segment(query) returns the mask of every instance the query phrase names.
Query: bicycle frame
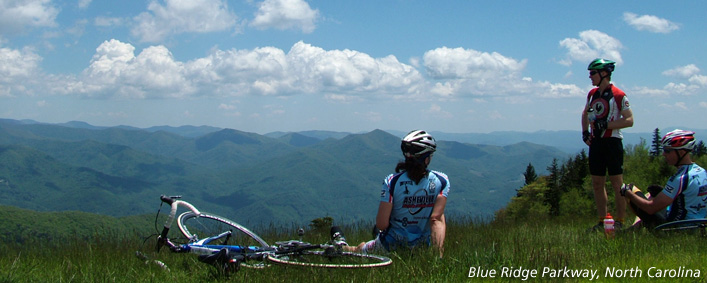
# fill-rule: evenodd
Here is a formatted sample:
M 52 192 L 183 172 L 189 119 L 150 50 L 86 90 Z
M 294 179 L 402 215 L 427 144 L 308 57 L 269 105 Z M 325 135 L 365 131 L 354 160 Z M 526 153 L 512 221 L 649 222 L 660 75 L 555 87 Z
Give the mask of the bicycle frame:
M 263 252 L 271 249 L 254 246 L 247 247 L 235 245 L 211 245 L 210 242 L 227 237 L 231 237 L 232 231 L 226 231 L 218 235 L 195 241 L 197 239 L 189 239 L 188 244 L 175 244 L 168 239 L 167 235 L 176 216 L 179 206 L 185 207 L 197 216 L 203 215 L 195 206 L 187 202 L 175 199 L 176 197 L 169 197 L 164 195 L 160 197 L 161 201 L 170 205 L 170 213 L 158 238 L 158 244 L 157 251 L 159 252 L 162 246 L 166 245 L 174 252 L 183 252 L 194 253 L 200 255 L 210 255 L 218 252 L 226 247 L 229 251 L 237 254 Z
M 241 225 L 227 219 L 208 213 L 202 213 L 190 203 L 179 200 L 180 196 L 169 197 L 162 195 L 159 200 L 170 205 L 170 212 L 161 232 L 158 236 L 157 247 L 158 253 L 162 246 L 167 246 L 171 252 L 180 253 L 191 253 L 199 255 L 199 260 L 205 263 L 212 264 L 227 273 L 238 269 L 240 265 L 259 268 L 267 266 L 263 261 L 270 261 L 275 263 L 315 267 L 338 268 L 358 268 L 373 267 L 389 265 L 392 261 L 387 257 L 368 254 L 363 254 L 343 251 L 341 245 L 323 244 L 312 244 L 295 240 L 275 242 L 275 245 L 270 245 L 254 233 Z M 214 220 L 233 229 L 228 231 L 211 231 L 218 234 L 200 240 L 194 232 L 186 229 L 185 219 L 201 218 Z M 189 210 L 179 215 L 178 227 L 188 240 L 187 244 L 176 244 L 168 238 L 169 231 L 177 215 L 177 211 L 180 206 Z M 261 246 L 247 245 L 230 245 L 226 244 L 232 236 L 240 239 L 240 233 L 249 238 Z M 245 264 L 249 259 L 261 262 L 257 264 Z M 213 242 L 222 239 L 224 244 L 212 244 Z M 237 230 L 240 232 L 238 235 L 232 233 Z M 328 262 L 320 262 L 323 258 Z M 335 258 L 338 262 L 332 262 Z

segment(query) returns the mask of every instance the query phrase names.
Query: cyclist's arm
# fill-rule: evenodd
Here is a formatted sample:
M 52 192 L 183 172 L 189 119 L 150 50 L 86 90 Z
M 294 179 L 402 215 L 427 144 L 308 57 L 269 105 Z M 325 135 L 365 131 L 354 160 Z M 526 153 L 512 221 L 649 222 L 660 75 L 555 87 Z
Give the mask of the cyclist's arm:
M 665 208 L 672 203 L 673 199 L 661 192 L 656 196 L 649 199 L 645 199 L 640 197 L 631 191 L 626 191 L 626 197 L 630 199 L 630 201 L 638 206 L 642 210 L 650 214 L 654 214 L 659 211 Z
M 380 203 L 376 219 L 376 225 L 379 230 L 383 230 L 387 229 L 390 223 L 390 218 L 392 211 L 393 204 L 388 202 L 380 202 Z
M 621 111 L 621 118 L 617 120 L 608 122 L 607 127 L 610 129 L 621 129 L 625 128 L 632 127 L 634 122 L 633 118 L 633 114 L 630 108 L 629 109 L 625 109 Z
M 589 104 L 586 104 L 584 109 L 583 110 L 581 118 L 581 127 L 583 132 L 589 130 L 589 123 L 588 119 L 587 112 L 589 108 Z
M 435 246 L 439 249 L 440 253 L 440 257 L 442 257 L 444 249 L 444 241 L 446 234 L 446 220 L 444 215 L 444 211 L 446 204 L 447 198 L 440 195 L 436 199 L 432 214 L 430 218 L 431 223 L 430 224 L 432 241 Z

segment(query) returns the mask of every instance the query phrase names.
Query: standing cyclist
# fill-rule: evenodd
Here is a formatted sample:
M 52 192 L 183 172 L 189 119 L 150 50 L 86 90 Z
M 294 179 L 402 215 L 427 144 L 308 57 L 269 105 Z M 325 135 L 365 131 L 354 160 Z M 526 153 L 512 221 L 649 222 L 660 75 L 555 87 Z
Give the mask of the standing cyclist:
M 611 83 L 611 76 L 615 66 L 615 62 L 604 59 L 595 59 L 588 66 L 589 74 L 592 84 L 595 88 L 588 93 L 585 109 L 582 113 L 581 121 L 583 140 L 589 147 L 589 165 L 599 223 L 589 230 L 603 229 L 603 221 L 608 211 L 607 205 L 608 199 L 605 187 L 607 170 L 614 192 L 615 200 L 621 200 L 620 193 L 623 182 L 623 157 L 624 153 L 621 133 L 620 129 L 633 126 L 633 117 L 626 94 Z M 622 201 L 615 201 L 616 209 L 616 227 L 620 229 L 626 216 L 626 203 Z
M 361 243 L 357 247 L 344 246 L 345 250 L 365 253 L 377 250 L 390 251 L 400 246 L 409 247 L 423 244 L 428 245 L 432 243 L 439 251 L 442 258 L 446 227 L 444 211 L 450 186 L 449 180 L 446 174 L 428 169 L 432 156 L 436 149 L 436 140 L 426 132 L 421 130 L 416 130 L 407 134 L 401 141 L 401 148 L 405 159 L 397 164 L 395 174 L 391 174 L 384 179 L 374 231 L 378 232 L 374 240 Z M 332 237 L 335 242 L 345 243 L 338 227 L 332 227 Z
M 668 179 L 666 186 L 650 193 L 650 197 L 646 197 L 638 191 L 634 189 L 632 185 L 627 185 L 622 188 L 621 193 L 629 202 L 632 209 L 640 219 L 643 226 L 651 228 L 664 223 L 680 220 L 703 219 L 707 217 L 707 172 L 701 167 L 692 161 L 690 154 L 695 144 L 694 132 L 676 129 L 665 135 L 662 140 L 663 155 L 667 163 L 677 167 L 677 173 Z

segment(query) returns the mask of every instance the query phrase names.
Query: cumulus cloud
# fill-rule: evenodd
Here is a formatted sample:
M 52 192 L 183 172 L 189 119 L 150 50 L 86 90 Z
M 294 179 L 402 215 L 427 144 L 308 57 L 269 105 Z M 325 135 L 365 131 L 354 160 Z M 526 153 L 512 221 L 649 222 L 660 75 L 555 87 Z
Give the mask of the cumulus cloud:
M 42 58 L 30 49 L 26 49 L 20 50 L 8 48 L 0 48 L 0 97 L 7 96 L 13 96 L 13 94 L 25 94 L 27 90 L 25 86 L 33 84 L 40 72 L 38 65 L 41 62 Z
M 276 47 L 264 47 L 249 49 L 212 50 L 208 55 L 185 62 L 176 60 L 166 46 L 158 45 L 138 50 L 131 44 L 112 39 L 99 45 L 88 66 L 80 75 L 53 78 L 42 86 L 54 93 L 74 95 L 101 99 L 116 98 L 141 99 L 183 98 L 203 96 L 225 97 L 317 95 L 332 102 L 343 103 L 377 99 L 440 100 L 450 101 L 461 97 L 504 96 L 524 95 L 531 97 L 554 98 L 582 96 L 584 92 L 574 85 L 535 81 L 521 74 L 528 61 L 514 59 L 498 53 L 489 53 L 459 48 L 439 48 L 426 52 L 421 63 L 431 78 L 427 78 L 414 67 L 400 62 L 393 55 L 377 58 L 355 50 L 328 50 L 302 42 L 295 43 L 287 52 Z M 14 59 L 0 65 L 0 75 L 4 78 L 23 76 L 32 77 L 37 71 L 40 58 L 32 53 L 2 49 Z M 224 104 L 219 108 L 227 109 L 230 105 Z M 6 86 L 3 92 L 10 93 Z
M 171 53 L 163 46 L 152 46 L 145 49 L 136 56 L 132 45 L 114 39 L 103 43 L 98 47 L 89 67 L 85 70 L 77 85 L 66 91 L 97 97 L 115 96 L 135 98 L 158 97 L 182 97 L 193 93 L 194 89 L 186 78 L 183 63 L 175 61 Z
M 470 49 L 441 47 L 426 52 L 423 57 L 423 64 L 427 72 L 433 79 L 438 80 L 431 88 L 431 92 L 441 97 L 449 97 L 469 95 L 473 96 L 484 95 L 494 95 L 498 96 L 520 94 L 533 94 L 543 97 L 569 97 L 582 95 L 582 91 L 577 86 L 571 85 L 554 84 L 547 82 L 535 82 L 530 78 L 522 77 L 522 71 L 526 68 L 527 60 L 517 60 L 495 52 L 489 53 Z
M 17 0 L 15 1 L 0 1 L 0 33 L 7 33 L 18 32 L 27 27 L 52 27 L 56 26 L 55 20 L 60 10 L 53 5 L 51 0 Z
M 173 34 L 189 32 L 202 33 L 217 31 L 223 31 L 235 26 L 237 17 L 229 10 L 226 2 L 219 0 L 192 0 L 188 1 L 172 0 L 164 0 L 164 5 L 156 0 L 150 2 L 147 8 L 150 12 L 144 12 L 133 18 L 135 24 L 131 31 L 132 35 L 138 37 L 141 41 L 148 42 L 158 42 Z
M 587 64 L 592 60 L 596 58 L 603 58 L 615 61 L 618 65 L 622 64 L 622 57 L 620 51 L 623 47 L 622 43 L 618 40 L 602 32 L 595 30 L 587 30 L 579 33 L 579 38 L 566 38 L 560 41 L 560 46 L 567 49 L 567 58 L 559 63 L 566 65 L 571 65 L 573 61 L 576 61 Z
M 678 78 L 687 79 L 699 73 L 700 69 L 695 65 L 693 64 L 689 64 L 691 65 L 682 66 L 667 70 L 661 73 L 666 76 Z
M 99 16 L 94 19 L 94 25 L 102 27 L 122 26 L 124 22 L 124 18 L 112 17 L 103 17 Z
M 645 15 L 639 16 L 633 13 L 625 12 L 623 16 L 624 21 L 636 29 L 640 31 L 647 31 L 655 33 L 662 33 L 666 34 L 679 29 L 679 25 L 668 20 L 660 18 L 656 16 L 650 15 Z
M 78 7 L 81 9 L 85 9 L 89 6 L 92 1 L 93 0 L 79 0 L 78 3 Z
M 255 14 L 254 18 L 250 25 L 259 29 L 273 28 L 282 30 L 293 29 L 300 30 L 305 33 L 312 33 L 316 27 L 315 23 L 319 16 L 319 11 L 311 9 L 308 3 L 302 0 L 265 0 L 260 5 L 258 10 Z
M 682 95 L 695 95 L 701 93 L 707 85 L 707 76 L 700 74 L 700 70 L 695 64 L 688 64 L 690 65 L 676 67 L 662 72 L 662 75 L 676 79 L 679 82 L 671 82 L 667 84 L 661 89 L 654 89 L 645 87 L 633 89 L 633 92 L 644 95 L 655 96 Z
M 495 52 L 491 53 L 487 53 L 469 49 L 443 47 L 432 50 L 426 52 L 423 57 L 425 67 L 428 73 L 435 79 L 455 79 L 459 78 L 472 79 L 487 79 L 501 75 L 502 76 L 514 75 L 524 69 L 527 62 L 526 60 L 518 61 Z
M 327 93 L 334 94 L 337 98 L 352 101 L 347 96 L 406 95 L 417 92 L 424 80 L 417 70 L 398 61 L 392 56 L 377 58 L 352 50 L 326 50 L 301 42 L 294 44 L 288 53 L 273 47 L 265 47 L 248 50 L 215 50 L 205 57 L 186 62 L 177 61 L 165 46 L 153 46 L 146 48 L 136 55 L 135 46 L 114 39 L 103 43 L 97 48 L 88 68 L 83 71 L 81 77 L 65 85 L 63 93 L 73 93 L 91 97 L 120 97 L 143 98 L 186 97 L 199 95 L 229 97 L 251 95 L 284 96 L 298 94 Z

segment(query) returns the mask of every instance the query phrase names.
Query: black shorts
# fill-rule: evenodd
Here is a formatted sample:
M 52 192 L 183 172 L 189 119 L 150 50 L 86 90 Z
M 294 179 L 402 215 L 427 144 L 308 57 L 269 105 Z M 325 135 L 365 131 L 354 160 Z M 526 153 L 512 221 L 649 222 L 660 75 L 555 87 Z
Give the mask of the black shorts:
M 608 174 L 611 176 L 623 174 L 623 160 L 624 152 L 622 139 L 618 138 L 595 138 L 591 140 L 591 144 L 589 148 L 589 157 L 588 155 L 590 174 L 594 176 L 605 176 L 608 169 Z
M 630 201 L 630 206 L 632 210 L 641 221 L 644 227 L 652 229 L 661 224 L 666 223 L 666 213 L 667 215 L 666 208 L 653 214 L 649 214 L 641 209 L 634 203 Z M 638 191 L 635 194 L 640 197 L 646 199 L 648 199 L 643 192 Z M 658 194 L 654 194 L 651 191 L 651 197 L 653 198 Z

